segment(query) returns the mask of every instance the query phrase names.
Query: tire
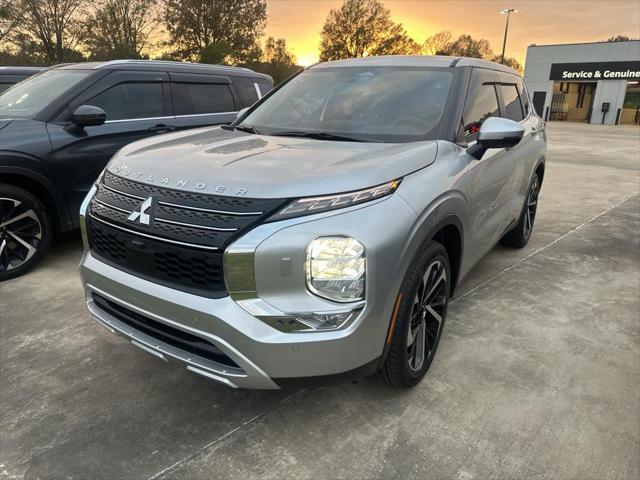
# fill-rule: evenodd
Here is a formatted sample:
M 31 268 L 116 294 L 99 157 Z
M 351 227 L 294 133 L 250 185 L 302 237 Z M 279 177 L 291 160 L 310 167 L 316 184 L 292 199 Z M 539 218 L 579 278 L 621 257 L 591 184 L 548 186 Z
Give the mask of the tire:
M 43 204 L 32 194 L 21 188 L 6 184 L 0 184 L 0 282 L 22 275 L 32 269 L 42 258 L 50 246 L 52 235 L 52 226 L 50 218 Z
M 399 303 L 394 310 L 396 319 L 393 328 L 386 358 L 378 372 L 378 378 L 395 387 L 406 388 L 414 386 L 421 381 L 433 361 L 443 330 L 449 300 L 451 279 L 449 258 L 445 249 L 439 242 L 428 241 L 414 259 L 405 276 L 399 295 Z M 424 298 L 424 292 L 433 289 L 431 296 Z M 419 350 L 422 338 L 424 342 L 421 357 Z M 421 299 L 428 303 L 423 304 Z
M 538 174 L 535 173 L 530 183 L 522 210 L 517 224 L 514 228 L 504 235 L 500 242 L 503 245 L 514 248 L 522 248 L 528 244 L 533 228 L 537 210 L 538 199 L 540 188 L 540 180 Z

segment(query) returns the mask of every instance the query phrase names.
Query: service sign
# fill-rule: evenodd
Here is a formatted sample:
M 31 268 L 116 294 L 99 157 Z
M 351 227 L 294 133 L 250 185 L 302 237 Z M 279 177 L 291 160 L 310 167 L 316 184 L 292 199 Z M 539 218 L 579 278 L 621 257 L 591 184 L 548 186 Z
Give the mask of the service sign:
M 577 63 L 555 63 L 551 65 L 550 80 L 562 80 L 566 81 L 577 80 L 610 80 L 633 79 L 640 80 L 640 61 L 624 61 L 622 62 L 599 62 Z

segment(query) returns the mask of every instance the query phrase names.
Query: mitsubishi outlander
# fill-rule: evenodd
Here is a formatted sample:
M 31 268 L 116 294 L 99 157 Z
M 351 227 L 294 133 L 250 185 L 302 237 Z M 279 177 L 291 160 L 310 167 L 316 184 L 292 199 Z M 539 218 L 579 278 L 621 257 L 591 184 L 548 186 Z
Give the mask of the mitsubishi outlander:
M 450 57 L 390 56 L 327 62 L 308 68 L 238 115 L 231 125 L 171 133 L 129 144 L 117 152 L 81 206 L 81 226 L 86 247 L 80 267 L 88 309 L 97 322 L 154 356 L 183 363 L 188 370 L 231 387 L 273 389 L 303 382 L 334 382 L 375 373 L 393 386 L 408 387 L 419 383 L 432 363 L 444 328 L 449 299 L 472 266 L 498 242 L 518 248 L 527 244 L 533 228 L 544 171 L 546 139 L 543 122 L 534 111 L 522 78 L 509 68 L 483 60 Z

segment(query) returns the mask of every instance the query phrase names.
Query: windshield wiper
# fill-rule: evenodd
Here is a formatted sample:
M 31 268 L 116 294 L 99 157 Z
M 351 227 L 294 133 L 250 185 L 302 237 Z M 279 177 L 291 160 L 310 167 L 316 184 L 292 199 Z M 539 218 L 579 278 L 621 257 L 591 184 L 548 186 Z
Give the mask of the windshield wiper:
M 282 136 L 301 137 L 317 139 L 324 140 L 345 141 L 356 142 L 369 142 L 370 140 L 354 137 L 336 134 L 324 131 L 286 131 L 270 134 L 276 136 Z
M 238 125 L 240 126 L 235 126 L 234 129 L 237 130 L 253 134 L 262 134 L 255 127 L 246 125 Z

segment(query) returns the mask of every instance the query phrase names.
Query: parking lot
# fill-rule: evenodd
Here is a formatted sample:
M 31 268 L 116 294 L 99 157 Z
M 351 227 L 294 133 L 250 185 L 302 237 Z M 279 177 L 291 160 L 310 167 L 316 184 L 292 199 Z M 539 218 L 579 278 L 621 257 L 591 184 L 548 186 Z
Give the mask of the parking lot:
M 233 391 L 147 354 L 92 322 L 85 308 L 77 268 L 82 248 L 77 232 L 57 237 L 51 253 L 32 274 L 0 284 L 0 478 L 55 479 L 364 478 L 527 478 L 640 479 L 640 131 L 637 127 L 552 123 L 548 125 L 549 156 L 535 230 L 529 246 L 519 251 L 496 247 L 473 271 L 452 303 L 439 352 L 424 382 L 412 390 L 395 391 L 373 379 L 328 387 L 283 391 Z

